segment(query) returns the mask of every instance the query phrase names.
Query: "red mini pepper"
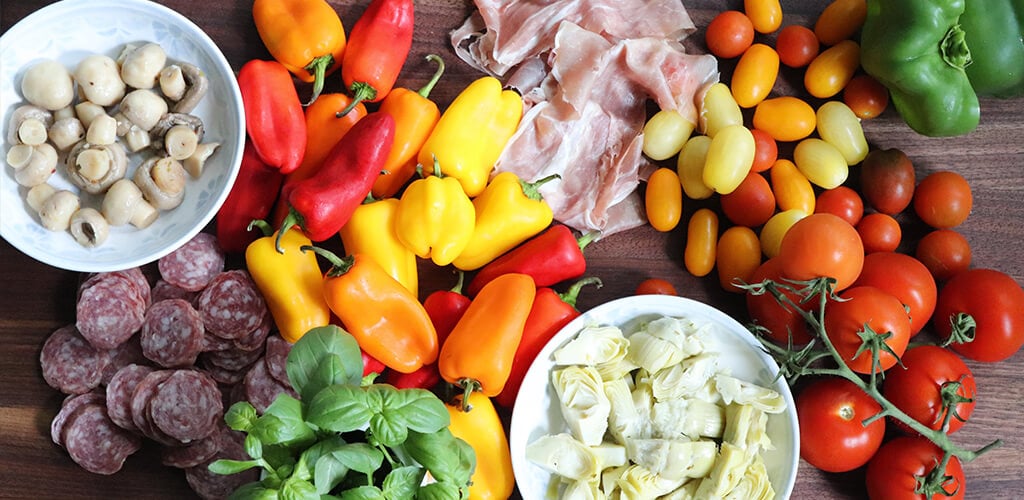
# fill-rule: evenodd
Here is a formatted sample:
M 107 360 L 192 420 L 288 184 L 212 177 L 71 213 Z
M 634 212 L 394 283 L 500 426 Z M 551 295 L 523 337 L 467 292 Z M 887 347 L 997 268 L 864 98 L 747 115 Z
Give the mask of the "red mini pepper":
M 285 176 L 278 170 L 267 166 L 255 151 L 251 140 L 246 140 L 239 171 L 228 195 L 218 212 L 216 218 L 216 235 L 221 248 L 227 253 L 242 253 L 254 241 L 262 235 L 257 231 L 249 231 L 249 225 L 254 220 L 261 220 L 267 217 L 274 204 Z
M 523 380 L 533 361 L 549 340 L 571 321 L 581 315 L 576 306 L 579 293 L 583 286 L 590 284 L 602 285 L 600 279 L 593 277 L 581 279 L 575 283 L 563 294 L 547 287 L 538 288 L 534 301 L 524 327 L 523 334 L 513 360 L 511 371 L 505 386 L 495 398 L 497 404 L 506 408 L 512 408 Z
M 372 0 L 366 10 L 353 25 L 343 57 L 341 68 L 344 85 L 353 95 L 353 103 L 339 114 L 344 115 L 357 103 L 365 101 L 372 102 L 380 101 L 391 91 L 408 56 L 412 43 L 414 27 L 414 0 Z
M 543 232 L 494 260 L 480 269 L 467 288 L 467 294 L 473 298 L 483 286 L 498 276 L 509 273 L 520 273 L 530 275 L 539 287 L 550 286 L 565 280 L 581 277 L 587 268 L 582 250 L 596 237 L 598 233 L 587 233 L 577 239 L 567 226 L 556 223 Z
M 290 72 L 281 62 L 256 59 L 248 62 L 240 69 L 237 78 L 245 114 L 246 130 L 258 155 L 270 167 L 279 169 L 283 175 L 296 170 L 302 161 L 306 145 L 307 133 L 303 108 Z
M 282 224 L 281 234 L 291 225 L 298 225 L 311 240 L 317 242 L 326 240 L 339 232 L 355 210 L 366 198 L 391 148 L 394 134 L 394 121 L 391 116 L 377 112 L 368 115 L 357 122 L 335 145 L 316 174 L 296 184 L 288 194 L 289 212 Z

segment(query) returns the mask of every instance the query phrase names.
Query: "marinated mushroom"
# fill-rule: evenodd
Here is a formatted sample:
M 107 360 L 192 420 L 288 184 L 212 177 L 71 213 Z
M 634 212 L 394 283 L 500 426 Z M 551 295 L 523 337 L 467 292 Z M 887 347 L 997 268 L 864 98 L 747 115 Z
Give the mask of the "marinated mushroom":
M 139 89 L 151 89 L 156 85 L 160 71 L 164 67 L 167 57 L 165 51 L 159 44 L 150 42 L 140 46 L 132 45 L 127 45 L 119 58 L 120 65 L 120 76 L 126 85 Z
M 116 129 L 117 131 L 117 123 L 116 119 L 108 115 L 104 115 L 95 118 L 90 125 L 86 133 L 86 142 L 95 145 L 109 145 L 114 143 L 117 138 Z
M 158 216 L 158 210 L 144 200 L 143 196 L 137 185 L 129 179 L 121 179 L 113 184 L 108 190 L 101 203 L 101 213 L 110 225 L 119 226 L 130 223 L 139 229 L 147 227 L 153 223 Z
M 172 106 L 172 111 L 178 113 L 189 113 L 195 109 L 206 94 L 208 90 L 209 82 L 204 72 L 198 67 L 192 64 L 186 63 L 179 63 L 180 68 L 186 84 L 184 93 L 180 99 Z
M 64 151 L 85 138 L 85 128 L 82 123 L 78 118 L 71 116 L 56 120 L 50 127 L 48 131 L 48 140 L 60 151 Z
M 211 155 L 215 152 L 221 143 L 200 143 L 192 155 L 187 158 L 183 161 L 183 165 L 186 171 L 194 178 L 200 177 L 205 167 L 206 162 Z
M 78 83 L 79 89 L 86 100 L 101 106 L 111 106 L 120 101 L 125 95 L 126 87 L 121 77 L 116 61 L 107 56 L 99 54 L 92 54 L 80 61 L 74 72 L 74 78 Z
M 76 104 L 74 107 L 76 115 L 81 122 L 84 128 L 88 128 L 96 117 L 106 115 L 107 113 L 103 107 L 95 103 L 88 101 L 83 101 Z
M 87 248 L 93 248 L 102 245 L 106 240 L 109 234 L 109 223 L 98 210 L 90 207 L 79 208 L 71 217 L 69 229 L 76 242 Z
M 38 214 L 42 225 L 47 229 L 54 231 L 64 231 L 68 230 L 73 214 L 78 211 L 81 205 L 79 197 L 73 192 L 66 190 L 59 190 L 42 201 Z
M 21 144 L 37 145 L 46 141 L 46 130 L 53 122 L 53 114 L 48 110 L 33 104 L 25 104 L 16 108 L 12 114 L 8 126 L 7 143 L 12 145 Z
M 135 125 L 131 125 L 125 134 L 122 134 L 128 150 L 134 153 L 150 147 L 151 141 L 149 132 L 143 130 Z
M 142 163 L 135 172 L 133 179 L 146 200 L 153 206 L 161 210 L 169 210 L 175 208 L 181 204 L 184 198 L 186 179 L 186 173 L 180 162 L 170 157 L 151 158 Z
M 74 84 L 71 75 L 65 66 L 56 60 L 47 59 L 34 64 L 26 70 L 21 83 L 21 91 L 24 98 L 32 104 L 44 109 L 52 111 L 60 109 L 70 105 L 74 98 Z
M 42 183 L 29 189 L 26 195 L 26 202 L 32 210 L 38 213 L 42 208 L 44 202 L 58 190 L 48 183 Z
M 117 142 L 107 145 L 91 144 L 83 141 L 75 145 L 68 154 L 65 163 L 68 176 L 73 183 L 87 192 L 93 194 L 102 193 L 118 180 L 124 178 L 127 170 L 127 156 L 123 145 Z
M 171 157 L 177 160 L 184 160 L 193 154 L 197 146 L 204 136 L 204 126 L 202 120 L 196 116 L 183 113 L 166 113 L 150 131 L 152 146 L 157 149 L 162 149 Z
M 47 182 L 55 171 L 59 156 L 53 146 L 48 143 L 33 145 L 22 144 L 11 147 L 8 151 L 6 158 L 7 163 L 15 168 L 14 178 L 18 184 L 27 187 L 32 187 Z
M 184 96 L 187 85 L 180 65 L 176 64 L 171 64 L 163 68 L 158 75 L 158 81 L 161 91 L 165 97 L 174 102 L 178 101 Z
M 148 89 L 137 89 L 126 94 L 120 103 L 119 114 L 133 124 L 146 131 L 150 131 L 169 110 L 166 101 L 155 92 Z

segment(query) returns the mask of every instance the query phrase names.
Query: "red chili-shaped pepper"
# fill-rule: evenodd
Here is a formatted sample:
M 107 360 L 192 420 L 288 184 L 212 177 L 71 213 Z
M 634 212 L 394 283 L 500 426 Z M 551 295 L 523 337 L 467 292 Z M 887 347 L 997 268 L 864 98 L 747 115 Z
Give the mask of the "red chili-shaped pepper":
M 296 170 L 302 161 L 306 145 L 307 133 L 303 108 L 290 72 L 284 65 L 276 61 L 252 60 L 242 66 L 237 77 L 244 108 L 247 132 L 257 153 L 266 165 L 279 169 L 283 175 Z
M 549 287 L 538 288 L 531 310 L 525 324 L 522 338 L 515 354 L 509 378 L 501 392 L 494 398 L 499 407 L 512 408 L 523 380 L 533 361 L 549 340 L 568 323 L 580 315 L 576 305 L 579 293 L 583 286 L 590 284 L 602 286 L 602 282 L 596 276 L 578 280 L 564 293 L 559 293 Z
M 555 224 L 540 234 L 504 254 L 480 269 L 467 288 L 467 295 L 474 297 L 484 285 L 495 278 L 507 273 L 518 273 L 531 275 L 539 287 L 550 286 L 565 280 L 581 277 L 587 268 L 582 250 L 596 237 L 598 233 L 587 233 L 577 239 L 568 227 L 560 224 Z
M 249 244 L 262 236 L 259 231 L 249 231 L 249 225 L 254 220 L 261 220 L 267 217 L 275 202 L 284 177 L 279 170 L 269 167 L 260 159 L 253 146 L 251 140 L 246 140 L 239 171 L 228 195 L 218 212 L 215 221 L 217 239 L 222 249 L 229 253 L 243 253 Z
M 362 118 L 335 145 L 316 174 L 296 184 L 288 195 L 289 212 L 282 224 L 281 235 L 292 225 L 298 225 L 310 240 L 317 242 L 326 240 L 336 234 L 349 219 L 354 211 L 366 198 L 392 146 L 394 133 L 394 119 L 389 115 L 377 112 Z
M 343 57 L 341 68 L 344 85 L 353 94 L 353 103 L 338 114 L 343 116 L 357 103 L 365 101 L 372 102 L 380 101 L 391 91 L 411 49 L 414 26 L 414 0 L 372 0 L 366 10 L 353 25 Z

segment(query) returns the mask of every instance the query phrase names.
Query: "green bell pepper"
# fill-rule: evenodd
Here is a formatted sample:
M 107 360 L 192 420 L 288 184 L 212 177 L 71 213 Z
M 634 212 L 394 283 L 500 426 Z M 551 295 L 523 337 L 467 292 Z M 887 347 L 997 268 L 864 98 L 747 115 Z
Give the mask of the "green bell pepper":
M 971 55 L 958 20 L 965 11 L 965 0 L 868 0 L 866 17 L 861 34 L 861 64 L 864 70 L 889 88 L 891 102 L 907 124 L 918 133 L 928 136 L 953 136 L 965 134 L 975 129 L 979 123 L 980 111 L 978 98 L 964 68 L 971 62 Z
M 1024 95 L 1024 30 L 1024 0 L 966 0 L 966 7 L 959 21 L 966 34 L 966 42 L 972 54 L 972 63 L 965 68 L 972 85 L 978 95 L 1004 98 Z

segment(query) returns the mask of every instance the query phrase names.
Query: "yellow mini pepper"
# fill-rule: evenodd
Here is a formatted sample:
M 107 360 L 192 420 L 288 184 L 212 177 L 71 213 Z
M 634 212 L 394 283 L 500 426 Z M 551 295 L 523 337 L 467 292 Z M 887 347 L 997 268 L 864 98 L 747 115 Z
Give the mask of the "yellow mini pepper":
M 275 246 L 276 234 L 261 237 L 250 244 L 245 251 L 246 265 L 253 280 L 263 295 L 280 333 L 285 340 L 294 343 L 312 328 L 329 325 L 331 312 L 324 297 L 322 273 L 315 254 L 301 252 L 300 247 L 312 244 L 297 228 L 287 231 L 280 240 L 285 253 L 278 252 Z
M 521 96 L 513 90 L 503 90 L 501 82 L 494 77 L 486 76 L 475 80 L 457 96 L 444 112 L 425 143 L 419 152 L 418 159 L 420 165 L 431 165 L 436 157 L 444 174 L 458 179 L 467 195 L 472 198 L 477 196 L 484 190 L 494 165 L 518 126 L 523 112 L 523 104 Z
M 543 199 L 538 188 L 546 182 L 559 178 L 559 174 L 554 174 L 532 183 L 525 182 L 512 172 L 502 172 L 493 178 L 482 193 L 473 200 L 476 216 L 474 232 L 467 246 L 452 263 L 456 268 L 466 271 L 478 269 L 548 227 L 553 219 L 552 209 Z
M 413 181 L 402 194 L 394 219 L 395 232 L 399 240 L 417 256 L 430 259 L 439 266 L 448 265 L 465 249 L 473 233 L 475 222 L 475 207 L 457 179 L 443 175 L 435 162 L 434 167 L 436 175 L 429 175 Z
M 450 418 L 449 429 L 453 435 L 466 441 L 474 450 L 476 457 L 476 467 L 470 479 L 469 498 L 475 500 L 506 500 L 512 495 L 515 484 L 515 480 L 508 441 L 500 418 L 490 398 L 479 392 L 474 392 L 468 396 L 466 404 L 461 399 L 466 396 L 461 396 L 446 405 Z
M 400 201 L 394 198 L 376 200 L 370 197 L 356 209 L 350 219 L 339 232 L 347 256 L 358 253 L 365 254 L 418 298 L 418 273 L 416 255 L 397 238 L 394 221 Z

